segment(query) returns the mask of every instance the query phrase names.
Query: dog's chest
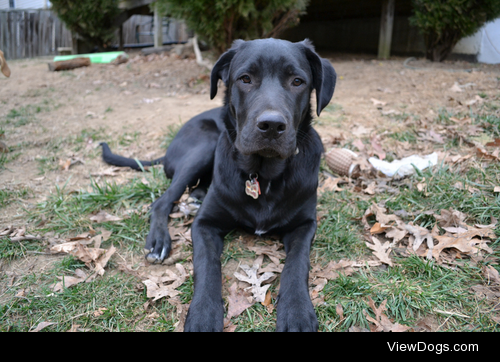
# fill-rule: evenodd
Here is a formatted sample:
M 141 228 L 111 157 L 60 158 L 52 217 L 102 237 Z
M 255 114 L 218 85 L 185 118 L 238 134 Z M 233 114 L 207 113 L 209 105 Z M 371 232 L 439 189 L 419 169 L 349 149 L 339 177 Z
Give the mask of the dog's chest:
M 268 182 L 264 181 L 259 184 L 260 192 L 256 197 L 246 194 L 244 199 L 240 203 L 236 214 L 240 215 L 239 224 L 249 232 L 258 235 L 262 235 L 279 228 L 286 226 L 297 212 L 300 206 L 287 200 L 286 186 L 277 181 Z

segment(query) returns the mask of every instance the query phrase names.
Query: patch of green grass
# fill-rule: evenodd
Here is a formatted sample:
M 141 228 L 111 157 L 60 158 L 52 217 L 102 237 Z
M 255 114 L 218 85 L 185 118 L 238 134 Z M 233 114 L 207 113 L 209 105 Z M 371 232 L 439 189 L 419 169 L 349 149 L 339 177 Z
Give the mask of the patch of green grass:
M 183 125 L 184 125 L 180 119 L 178 123 L 167 126 L 166 137 L 165 135 L 164 141 L 160 144 L 161 148 L 167 149 Z
M 317 262 L 322 262 L 344 258 L 354 259 L 366 253 L 366 248 L 362 239 L 362 235 L 359 228 L 359 220 L 369 205 L 365 202 L 358 199 L 356 195 L 347 190 L 339 192 L 326 192 L 319 198 L 318 205 L 318 211 L 322 216 L 317 228 L 315 240 L 312 247 L 311 254 L 311 259 Z
M 119 136 L 118 140 L 118 144 L 122 146 L 129 146 L 130 144 L 137 143 L 137 140 L 141 133 L 137 131 L 131 134 L 127 133 L 125 133 Z
M 321 117 L 313 119 L 313 125 L 321 125 L 328 124 L 333 125 L 337 127 L 342 127 L 342 123 L 345 119 L 344 111 L 341 105 L 336 103 L 332 103 L 325 107 L 321 115 Z
M 20 199 L 25 199 L 31 197 L 33 194 L 33 190 L 27 187 L 23 187 L 18 190 L 16 190 L 0 189 L 0 208 L 1 208 L 10 204 Z
M 21 107 L 17 109 L 14 108 L 10 110 L 4 118 L 4 123 L 14 125 L 14 127 L 18 127 L 26 125 L 32 122 L 36 119 L 36 115 L 41 112 L 49 111 L 49 101 L 44 101 L 39 104 L 28 105 Z
M 148 205 L 161 196 L 170 183 L 165 177 L 162 169 L 156 168 L 151 168 L 151 172 L 146 173 L 124 185 L 118 185 L 106 182 L 100 183 L 92 181 L 91 185 L 92 191 L 84 191 L 74 194 L 67 194 L 63 188 L 56 188 L 56 192 L 44 202 L 38 204 L 37 210 L 31 212 L 31 220 L 40 221 L 43 214 L 46 221 L 40 232 L 53 231 L 59 233 L 72 235 L 87 231 L 92 224 L 89 218 L 92 214 L 104 209 L 111 214 L 123 217 L 120 222 L 105 222 L 97 225 L 113 232 L 110 242 L 117 241 L 123 248 L 142 252 L 143 244 L 149 228 L 148 215 L 143 212 L 143 205 Z M 143 176 L 147 180 L 147 184 L 142 181 Z M 131 210 L 132 212 L 124 213 Z
M 452 270 L 444 268 L 431 261 L 416 257 L 410 257 L 398 260 L 398 264 L 393 267 L 385 269 L 371 269 L 349 276 L 341 276 L 333 281 L 329 282 L 323 291 L 325 298 L 325 304 L 317 308 L 317 312 L 321 327 L 323 331 L 334 330 L 346 331 L 353 326 L 369 328 L 368 323 L 363 313 L 367 312 L 373 317 L 373 312 L 369 307 L 367 298 L 371 297 L 377 306 L 387 299 L 385 314 L 396 322 L 404 325 L 413 326 L 422 318 L 428 315 L 434 315 L 442 322 L 440 331 L 467 331 L 473 329 L 498 331 L 500 327 L 484 311 L 489 309 L 485 302 L 478 301 L 469 289 L 472 285 L 481 283 L 480 272 L 476 267 L 469 266 L 459 270 Z M 341 320 L 336 311 L 336 307 L 339 303 L 342 307 L 345 319 Z
M 0 153 L 0 170 L 1 172 L 4 168 L 5 170 L 5 165 L 8 161 L 8 157 L 6 153 Z
M 50 155 L 52 156 L 44 156 L 36 157 L 38 173 L 41 175 L 46 174 L 44 173 L 52 171 L 57 170 L 59 166 L 58 162 L 58 158 L 54 155 Z
M 175 308 L 166 303 L 157 303 L 145 311 L 144 304 L 147 300 L 144 292 L 140 292 L 136 289 L 137 281 L 134 277 L 119 273 L 107 273 L 104 277 L 96 279 L 90 283 L 80 283 L 57 293 L 53 292 L 51 288 L 58 280 L 56 276 L 71 275 L 76 268 L 84 268 L 84 264 L 70 257 L 66 257 L 52 268 L 45 272 L 27 274 L 5 293 L 10 297 L 6 303 L 0 305 L 0 331 L 28 331 L 33 329 L 41 322 L 51 322 L 55 324 L 45 327 L 44 331 L 67 331 L 77 324 L 82 330 L 101 331 L 134 331 L 138 330 L 167 331 L 173 331 L 176 318 Z M 155 311 L 159 317 L 152 319 L 147 316 Z M 14 296 L 24 288 L 22 296 Z
M 399 132 L 394 132 L 389 134 L 388 137 L 389 137 L 398 141 L 403 142 L 408 142 L 412 144 L 416 144 L 418 139 L 417 138 L 417 134 L 412 130 L 407 129 Z
M 36 240 L 18 241 L 11 241 L 11 239 L 7 237 L 2 237 L 0 240 L 0 259 L 10 260 L 17 259 L 24 257 L 30 252 L 40 252 L 44 249 L 40 242 Z
M 410 182 L 408 186 L 400 188 L 400 193 L 388 199 L 385 206 L 392 210 L 403 210 L 416 216 L 414 222 L 418 221 L 427 224 L 431 222 L 425 212 L 431 210 L 439 214 L 439 210 L 452 208 L 470 216 L 470 223 L 490 224 L 492 216 L 497 217 L 500 213 L 500 197 L 492 192 L 497 181 L 496 177 L 500 171 L 500 165 L 491 162 L 485 170 L 478 166 L 469 168 L 464 174 L 451 171 L 449 166 L 445 164 L 439 165 L 433 169 L 426 169 L 420 176 L 416 175 L 409 179 Z M 415 186 L 419 180 L 426 184 L 426 190 L 422 192 L 417 190 Z M 467 189 L 470 186 L 480 191 L 471 194 Z M 458 185 L 466 186 L 461 190 Z
M 474 122 L 482 126 L 487 132 L 493 136 L 493 137 L 498 138 L 500 137 L 500 117 L 496 115 L 492 114 L 488 114 L 484 115 L 477 115 Z

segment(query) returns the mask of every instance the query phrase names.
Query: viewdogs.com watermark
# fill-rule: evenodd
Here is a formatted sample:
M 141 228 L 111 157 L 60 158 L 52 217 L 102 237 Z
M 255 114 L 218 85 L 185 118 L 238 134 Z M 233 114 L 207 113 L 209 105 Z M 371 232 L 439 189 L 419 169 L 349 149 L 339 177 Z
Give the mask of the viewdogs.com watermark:
M 440 344 L 423 342 L 409 343 L 387 342 L 388 347 L 390 352 L 433 352 L 437 354 L 440 354 L 444 352 L 479 352 L 479 344 Z

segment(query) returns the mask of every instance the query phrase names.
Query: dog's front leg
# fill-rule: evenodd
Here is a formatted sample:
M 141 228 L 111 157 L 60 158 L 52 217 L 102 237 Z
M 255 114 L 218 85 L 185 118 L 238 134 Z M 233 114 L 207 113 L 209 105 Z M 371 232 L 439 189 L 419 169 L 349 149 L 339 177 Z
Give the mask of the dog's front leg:
M 300 226 L 284 236 L 282 240 L 285 246 L 286 258 L 285 265 L 281 277 L 277 308 L 277 331 L 318 331 L 318 321 L 309 295 L 308 286 L 308 280 L 310 264 L 310 248 L 316 229 L 316 221 L 312 220 Z
M 223 331 L 223 323 L 224 309 L 222 297 L 222 284 L 221 265 L 220 258 L 222 251 L 225 232 L 197 217 L 192 227 L 193 253 L 194 279 L 194 294 L 186 319 L 184 331 Z

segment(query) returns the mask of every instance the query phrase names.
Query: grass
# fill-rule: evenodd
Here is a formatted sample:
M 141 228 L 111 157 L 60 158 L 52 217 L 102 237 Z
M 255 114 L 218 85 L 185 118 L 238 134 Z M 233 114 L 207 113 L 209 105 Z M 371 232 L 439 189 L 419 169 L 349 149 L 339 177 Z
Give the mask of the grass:
M 168 331 L 173 330 L 173 319 L 160 318 L 154 322 L 148 322 L 148 315 L 155 311 L 161 316 L 171 316 L 174 308 L 167 304 L 155 306 L 148 310 L 144 310 L 144 304 L 147 300 L 143 292 L 138 292 L 136 288 L 137 281 L 132 277 L 121 274 L 117 274 L 96 280 L 91 283 L 81 283 L 71 288 L 66 288 L 60 293 L 53 293 L 50 286 L 57 281 L 57 275 L 69 274 L 77 268 L 85 268 L 84 264 L 70 257 L 66 257 L 54 265 L 50 271 L 37 275 L 29 274 L 23 277 L 8 292 L 17 296 L 8 303 L 0 306 L 0 331 L 14 331 L 25 332 L 31 330 L 43 321 L 49 321 L 55 324 L 45 328 L 49 331 L 68 331 L 77 324 L 80 329 L 95 331 L 132 331 L 141 330 Z
M 20 199 L 24 199 L 28 198 L 33 195 L 33 191 L 28 187 L 23 187 L 18 190 L 0 189 L 0 208 L 4 207 Z
M 436 322 L 438 331 L 499 331 L 500 327 L 493 317 L 499 315 L 492 312 L 493 305 L 473 292 L 471 286 L 485 283 L 480 268 L 490 262 L 475 263 L 465 258 L 452 270 L 427 259 L 414 257 L 397 257 L 393 267 L 364 268 L 352 274 L 329 281 L 321 293 L 325 301 L 316 307 L 321 331 L 346 331 L 353 326 L 365 328 L 370 327 L 364 313 L 374 315 L 367 302 L 371 297 L 377 306 L 387 299 L 386 315 L 395 322 L 413 327 L 423 318 L 431 316 Z M 404 221 L 428 227 L 436 222 L 434 215 L 443 209 L 453 208 L 468 215 L 467 224 L 490 224 L 492 216 L 500 216 L 500 194 L 492 191 L 494 187 L 500 185 L 500 164 L 492 162 L 485 163 L 474 157 L 462 164 L 450 166 L 444 163 L 399 181 L 393 180 L 388 184 L 398 192 L 366 195 L 345 185 L 341 192 L 326 192 L 318 200 L 318 227 L 311 253 L 311 263 L 324 265 L 331 260 L 365 260 L 372 255 L 366 246 L 361 218 L 371 203 L 384 203 L 389 212 L 405 211 Z M 112 257 L 104 276 L 89 283 L 81 283 L 54 294 L 51 287 L 60 275 L 72 275 L 77 268 L 87 270 L 83 263 L 71 257 L 52 259 L 46 267 L 23 274 L 13 284 L 6 274 L 0 277 L 0 331 L 29 331 L 42 321 L 54 322 L 47 331 L 66 331 L 78 325 L 81 329 L 95 331 L 173 331 L 178 318 L 175 308 L 164 299 L 152 303 L 147 297 L 140 280 L 121 272 Z M 149 226 L 148 216 L 142 208 L 157 199 L 168 188 L 169 183 L 161 169 L 154 168 L 125 184 L 91 181 L 89 190 L 68 193 L 64 187 L 56 188 L 50 196 L 29 213 L 31 225 L 43 224 L 34 228 L 34 232 L 41 234 L 50 233 L 68 237 L 99 227 L 114 232 L 104 247 L 112 243 L 119 248 L 119 253 L 133 255 L 135 260 L 142 260 L 142 250 Z M 236 331 L 271 331 L 275 330 L 276 310 L 270 311 L 260 304 L 256 304 L 231 321 L 238 326 Z M 45 247 L 36 241 L 14 243 L 3 237 L 0 241 L 0 263 L 15 263 L 30 254 L 42 253 Z M 227 237 L 221 261 L 223 266 L 233 261 L 251 260 L 257 256 L 247 249 L 238 232 L 232 232 Z M 493 106 L 485 105 L 480 113 L 472 115 L 474 124 L 482 125 L 490 136 L 497 137 L 500 123 Z M 88 215 L 103 209 L 114 215 L 123 216 L 126 210 L 137 210 L 119 222 L 92 224 Z M 53 151 L 68 143 L 77 149 L 88 139 L 98 139 L 103 131 L 87 131 L 62 143 L 45 145 Z M 388 137 L 395 141 L 415 144 L 419 142 L 411 128 L 402 127 Z M 193 279 L 189 278 L 179 289 L 182 303 L 190 303 L 193 291 Z M 10 204 L 15 197 L 28 197 L 15 193 L 28 192 L 1 190 L 0 205 Z M 441 109 L 434 122 L 441 125 L 449 125 L 451 114 Z M 139 134 L 117 136 L 116 142 L 126 145 L 135 140 Z M 500 257 L 499 237 L 488 245 L 494 250 L 493 261 Z M 459 151 L 460 143 L 450 139 L 441 149 Z M 334 122 L 341 109 L 334 104 L 329 111 Z M 277 277 L 270 289 L 273 296 L 278 293 L 279 281 Z M 172 139 L 180 127 L 174 126 L 167 132 Z M 473 187 L 479 191 L 472 193 L 465 188 L 458 188 L 456 184 Z M 343 308 L 343 319 L 336 313 L 339 305 Z M 427 186 L 419 192 L 416 183 L 423 183 Z M 496 235 L 500 236 L 500 226 L 496 227 Z
M 15 127 L 20 127 L 31 123 L 35 120 L 38 113 L 45 112 L 50 110 L 50 103 L 47 99 L 38 104 L 29 104 L 16 109 L 16 108 L 11 109 L 4 118 L 3 123 L 7 125 L 11 124 Z

